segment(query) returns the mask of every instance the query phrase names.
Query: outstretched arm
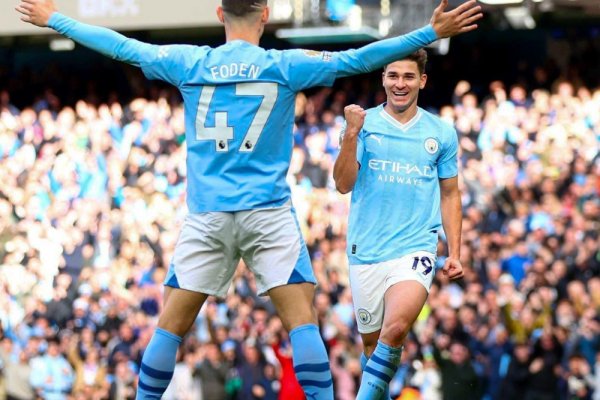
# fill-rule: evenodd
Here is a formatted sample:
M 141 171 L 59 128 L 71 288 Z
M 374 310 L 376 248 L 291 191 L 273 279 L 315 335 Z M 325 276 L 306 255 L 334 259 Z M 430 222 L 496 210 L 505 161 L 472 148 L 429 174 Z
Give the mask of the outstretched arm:
M 111 58 L 131 64 L 139 67 L 153 58 L 156 51 L 155 46 L 130 39 L 110 29 L 85 24 L 58 13 L 53 0 L 22 0 L 15 9 L 22 14 L 21 20 L 40 27 L 49 27 L 83 45 Z
M 448 0 L 442 0 L 440 4 L 434 11 L 429 25 L 404 35 L 376 42 L 355 50 L 351 50 L 335 53 L 337 64 L 337 72 L 336 77 L 343 77 L 372 71 L 382 67 L 387 64 L 401 59 L 439 39 L 452 36 L 471 31 L 477 28 L 475 22 L 482 17 L 481 7 L 476 4 L 476 0 L 471 0 L 450 11 L 444 12 L 448 4 Z

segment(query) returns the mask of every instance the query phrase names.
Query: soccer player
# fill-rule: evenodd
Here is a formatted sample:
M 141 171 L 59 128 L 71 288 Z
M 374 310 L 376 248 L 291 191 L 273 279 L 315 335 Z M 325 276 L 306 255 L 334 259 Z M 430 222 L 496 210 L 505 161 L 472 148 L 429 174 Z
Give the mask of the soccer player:
M 431 24 L 409 34 L 377 42 L 359 49 L 333 53 L 299 50 L 265 50 L 258 45 L 269 16 L 268 0 L 223 0 L 217 11 L 218 18 L 225 25 L 226 44 L 215 48 L 185 45 L 157 46 L 130 39 L 109 29 L 83 24 L 57 12 L 53 0 L 22 0 L 16 8 L 22 15 L 21 20 L 42 27 L 47 26 L 83 45 L 115 59 L 140 67 L 148 78 L 164 80 L 178 87 L 184 99 L 188 170 L 187 200 L 189 214 L 184 223 L 165 282 L 165 303 L 155 332 L 143 356 L 138 388 L 138 399 L 159 399 L 173 375 L 177 348 L 196 318 L 198 311 L 209 295 L 225 297 L 239 259 L 243 259 L 256 277 L 259 294 L 269 294 L 285 327 L 290 333 L 295 373 L 308 398 L 333 399 L 331 375 L 326 351 L 319 334 L 312 305 L 315 280 L 305 244 L 301 236 L 285 178 L 291 154 L 295 96 L 298 91 L 315 86 L 331 85 L 336 78 L 371 71 L 438 39 L 473 30 L 482 13 L 473 0 L 445 13 L 448 0 L 443 0 L 432 16 Z
M 388 386 L 399 364 L 404 339 L 425 303 L 435 273 L 436 253 L 439 232 L 442 225 L 448 241 L 449 255 L 442 270 L 451 280 L 462 277 L 463 271 L 459 258 L 462 214 L 460 193 L 458 188 L 457 145 L 457 131 L 437 117 L 417 106 L 419 90 L 424 88 L 428 77 L 424 72 L 428 54 L 422 49 L 384 67 L 383 82 L 387 97 L 386 103 L 366 111 L 356 104 L 345 107 L 346 126 L 341 138 L 341 149 L 334 167 L 334 177 L 338 190 L 342 193 L 352 192 L 347 242 L 350 267 L 350 282 L 358 328 L 364 344 L 364 353 L 361 358 L 363 373 L 357 400 L 389 398 Z

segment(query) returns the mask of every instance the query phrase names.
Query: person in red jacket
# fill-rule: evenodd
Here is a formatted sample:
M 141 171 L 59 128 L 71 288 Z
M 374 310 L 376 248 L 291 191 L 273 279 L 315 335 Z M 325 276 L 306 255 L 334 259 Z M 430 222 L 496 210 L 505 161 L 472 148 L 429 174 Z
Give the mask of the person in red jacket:
M 272 337 L 271 346 L 280 365 L 281 370 L 279 380 L 281 385 L 278 398 L 280 400 L 305 400 L 304 392 L 297 379 L 294 369 L 292 357 L 292 349 L 288 334 L 285 330 L 283 330 L 278 319 L 274 319 L 271 323 L 270 329 L 272 333 Z M 279 324 L 279 328 L 275 325 Z

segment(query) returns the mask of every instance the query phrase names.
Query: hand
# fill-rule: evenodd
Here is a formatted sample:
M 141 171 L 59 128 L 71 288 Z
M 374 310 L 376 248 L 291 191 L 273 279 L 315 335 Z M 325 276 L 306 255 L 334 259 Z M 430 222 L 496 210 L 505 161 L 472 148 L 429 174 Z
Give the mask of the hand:
M 346 134 L 357 135 L 362 128 L 366 115 L 366 111 L 358 105 L 352 104 L 344 107 L 344 113 L 346 121 Z
M 20 4 L 15 9 L 22 14 L 23 14 L 20 19 L 25 22 L 27 22 L 40 27 L 47 27 L 51 15 L 57 10 L 53 0 L 21 0 Z
M 543 359 L 539 358 L 535 358 L 532 362 L 529 368 L 530 372 L 534 374 L 538 372 L 543 368 L 544 364 L 544 363 Z
M 478 27 L 474 22 L 482 18 L 481 7 L 476 5 L 476 0 L 467 1 L 451 11 L 444 12 L 448 5 L 448 0 L 442 0 L 439 6 L 435 9 L 430 22 L 439 38 L 444 38 L 471 31 Z
M 261 386 L 256 384 L 252 386 L 252 393 L 255 397 L 259 398 L 263 398 L 265 396 L 266 392 L 264 388 Z
M 457 259 L 448 257 L 445 262 L 442 271 L 448 278 L 452 280 L 462 278 L 464 275 L 464 271 L 461 262 Z

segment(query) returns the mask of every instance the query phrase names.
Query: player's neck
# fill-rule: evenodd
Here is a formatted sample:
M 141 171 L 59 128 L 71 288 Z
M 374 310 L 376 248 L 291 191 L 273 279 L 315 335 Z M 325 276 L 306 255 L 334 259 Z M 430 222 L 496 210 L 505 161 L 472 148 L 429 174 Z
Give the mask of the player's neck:
M 389 102 L 385 104 L 384 108 L 387 113 L 400 123 L 405 124 L 413 119 L 417 113 L 418 109 L 416 102 L 412 104 L 409 108 L 404 110 L 395 109 Z
M 230 42 L 236 40 L 242 40 L 257 46 L 259 45 L 261 34 L 260 30 L 256 31 L 249 29 L 227 29 L 226 32 L 226 42 Z

